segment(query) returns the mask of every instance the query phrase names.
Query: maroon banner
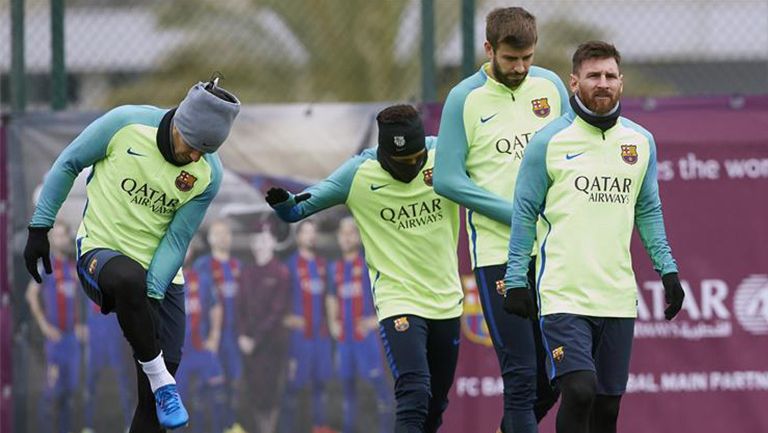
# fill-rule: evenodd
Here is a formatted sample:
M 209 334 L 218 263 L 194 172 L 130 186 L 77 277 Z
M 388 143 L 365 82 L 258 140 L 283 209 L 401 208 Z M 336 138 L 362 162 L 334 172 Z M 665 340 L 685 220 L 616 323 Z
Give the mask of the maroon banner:
M 628 391 L 622 402 L 618 430 L 624 433 L 737 432 L 767 432 L 768 424 L 768 367 L 765 360 L 768 344 L 768 97 L 708 98 L 624 102 L 623 115 L 643 125 L 654 134 L 658 151 L 660 190 L 669 241 L 679 265 L 686 296 L 683 310 L 672 323 L 663 319 L 663 287 L 636 235 L 632 250 L 639 291 L 638 313 Z M 448 433 L 496 431 L 502 411 L 502 385 L 495 356 L 483 320 L 472 273 L 464 256 L 462 260 L 466 295 L 462 345 L 459 364 L 443 431 Z M 427 113 L 427 130 L 436 134 L 441 107 L 429 106 Z M 541 432 L 554 432 L 555 408 L 540 425 Z M 466 255 L 466 243 L 459 252 Z

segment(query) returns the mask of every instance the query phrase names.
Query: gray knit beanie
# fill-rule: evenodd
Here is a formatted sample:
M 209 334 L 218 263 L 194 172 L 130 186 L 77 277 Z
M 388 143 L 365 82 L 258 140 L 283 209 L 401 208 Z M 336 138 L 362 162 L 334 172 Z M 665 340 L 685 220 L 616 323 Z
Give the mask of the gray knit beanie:
M 190 89 L 185 99 L 181 102 L 174 115 L 173 122 L 187 144 L 193 148 L 205 153 L 211 153 L 216 151 L 228 137 L 232 124 L 240 109 L 240 101 L 231 93 L 222 88 L 217 86 L 218 79 L 205 83 L 199 82 Z

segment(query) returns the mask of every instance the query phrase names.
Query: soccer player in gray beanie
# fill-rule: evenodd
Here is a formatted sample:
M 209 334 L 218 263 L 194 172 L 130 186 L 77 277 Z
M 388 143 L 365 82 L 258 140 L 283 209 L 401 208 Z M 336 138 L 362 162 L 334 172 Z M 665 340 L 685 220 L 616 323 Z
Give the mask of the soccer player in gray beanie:
M 208 206 L 218 191 L 222 176 L 221 162 L 215 152 L 227 138 L 241 104 L 234 95 L 218 86 L 218 79 L 194 85 L 178 108 L 168 110 L 146 105 L 119 106 L 90 124 L 59 156 L 46 176 L 40 197 L 31 220 L 24 256 L 28 271 L 39 283 L 38 260 L 42 259 L 45 272 L 51 273 L 47 234 L 78 173 L 88 166 L 93 166 L 86 188 L 88 201 L 77 236 L 77 271 L 84 290 L 91 300 L 99 305 L 103 314 L 114 312 L 137 361 L 138 403 L 130 429 L 130 433 L 154 433 L 187 425 L 189 417 L 177 391 L 174 375 L 180 362 L 184 333 L 185 314 L 182 263 L 189 243 L 202 221 Z

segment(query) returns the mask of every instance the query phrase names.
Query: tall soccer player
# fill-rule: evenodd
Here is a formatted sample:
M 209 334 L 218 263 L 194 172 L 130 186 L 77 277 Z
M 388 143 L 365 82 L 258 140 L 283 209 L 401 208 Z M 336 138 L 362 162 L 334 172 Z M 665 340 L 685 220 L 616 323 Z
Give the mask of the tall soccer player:
M 444 105 L 439 134 L 434 179 L 435 191 L 465 207 L 471 258 L 484 315 L 499 363 L 504 386 L 503 415 L 499 428 L 502 433 L 532 433 L 537 431 L 537 421 L 541 420 L 557 399 L 557 393 L 549 386 L 544 369 L 544 356 L 538 324 L 532 319 L 524 319 L 505 313 L 503 306 L 505 301 L 496 289 L 495 282 L 503 278 L 506 266 L 513 196 L 518 169 L 529 142 L 535 132 L 568 110 L 566 89 L 560 78 L 551 71 L 532 65 L 538 36 L 535 17 L 521 7 L 494 9 L 487 17 L 485 51 L 489 62 L 483 65 L 478 72 L 464 80 L 452 89 Z M 533 260 L 528 278 L 534 280 Z M 523 292 L 516 296 L 533 296 Z
M 395 105 L 382 110 L 377 117 L 379 135 L 377 148 L 365 151 L 346 162 L 327 178 L 296 196 L 283 189 L 274 188 L 267 192 L 267 201 L 284 221 L 295 222 L 331 206 L 345 204 L 351 212 L 361 233 L 380 333 L 395 382 L 396 416 L 395 433 L 436 432 L 448 403 L 447 396 L 453 381 L 458 356 L 463 294 L 458 272 L 457 247 L 459 214 L 457 205 L 435 194 L 432 188 L 432 169 L 434 161 L 434 137 L 425 138 L 419 113 L 410 105 Z
M 24 255 L 27 270 L 38 282 L 42 282 L 36 267 L 41 258 L 46 272 L 51 272 L 47 234 L 77 175 L 88 166 L 92 166 L 86 189 L 87 203 L 77 237 L 78 275 L 86 294 L 107 314 L 113 310 L 137 361 L 138 403 L 130 432 L 152 433 L 188 424 L 188 414 L 179 396 L 173 374 L 180 363 L 184 334 L 184 298 L 182 265 L 186 251 L 221 183 L 222 167 L 216 152 L 226 139 L 241 104 L 236 97 L 217 85 L 218 79 L 194 85 L 177 108 L 168 110 L 146 105 L 119 106 L 90 124 L 59 156 L 45 178 L 39 200 L 31 220 Z
M 671 320 L 682 307 L 684 293 L 678 278 L 678 269 L 667 241 L 658 190 L 655 141 L 651 133 L 639 125 L 621 116 L 620 98 L 623 88 L 619 53 L 612 44 L 594 41 L 580 45 L 574 54 L 570 85 L 573 95 L 569 102 L 575 113 L 569 113 L 538 132 L 530 144 L 520 168 L 515 192 L 508 267 L 505 280 L 499 283 L 499 291 L 506 293 L 508 310 L 526 319 L 536 313 L 527 295 L 529 254 L 537 236 L 539 277 L 536 286 L 540 302 L 541 326 L 548 354 L 550 376 L 560 386 L 562 401 L 557 416 L 557 433 L 615 433 L 621 398 L 626 389 L 637 304 L 637 289 L 630 252 L 631 235 L 635 225 L 664 286 L 667 320 Z
M 71 258 L 72 239 L 67 226 L 62 222 L 57 222 L 50 234 L 53 257 L 51 264 L 53 275 L 44 277 L 42 284 L 31 281 L 28 286 L 26 296 L 31 312 L 45 339 L 45 372 L 39 431 L 50 432 L 55 422 L 57 433 L 68 433 L 72 428 L 72 419 L 75 395 L 78 388 L 80 369 L 80 346 L 78 340 L 78 328 L 82 325 L 79 312 L 78 282 L 75 261 Z

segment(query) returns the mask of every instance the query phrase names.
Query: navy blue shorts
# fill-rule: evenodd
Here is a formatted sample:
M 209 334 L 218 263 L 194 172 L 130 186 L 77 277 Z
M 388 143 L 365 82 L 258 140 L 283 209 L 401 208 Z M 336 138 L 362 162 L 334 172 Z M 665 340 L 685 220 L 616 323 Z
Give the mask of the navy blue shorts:
M 177 363 L 181 361 L 182 350 L 185 334 L 185 320 L 184 285 L 170 284 L 166 291 L 165 297 L 160 304 L 159 312 L 160 320 L 159 336 L 164 359 L 169 362 Z M 113 258 L 124 254 L 113 250 L 98 248 L 84 253 L 78 258 L 77 269 L 82 286 L 87 296 L 100 307 L 102 314 L 109 314 L 114 308 L 114 300 L 102 292 L 98 284 L 99 276 L 105 265 Z
M 562 313 L 542 316 L 541 324 L 545 347 L 548 353 L 547 366 L 550 379 L 555 380 L 559 377 L 575 371 L 595 371 L 597 378 L 597 393 L 601 395 L 620 395 L 624 393 L 628 379 L 635 318 L 616 318 L 594 317 Z

